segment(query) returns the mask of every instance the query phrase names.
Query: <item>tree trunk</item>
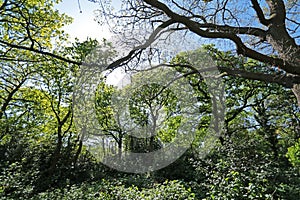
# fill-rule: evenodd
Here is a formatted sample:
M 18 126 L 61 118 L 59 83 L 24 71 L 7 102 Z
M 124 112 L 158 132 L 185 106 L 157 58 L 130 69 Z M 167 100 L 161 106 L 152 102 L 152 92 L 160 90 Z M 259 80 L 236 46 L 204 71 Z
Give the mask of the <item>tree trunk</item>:
M 73 164 L 74 166 L 74 170 L 76 167 L 76 165 L 80 154 L 82 150 L 83 143 L 82 140 L 80 140 L 78 146 L 78 148 L 75 155 Z
M 300 84 L 294 84 L 292 90 L 297 99 L 298 105 L 300 108 Z
M 52 155 L 50 160 L 49 167 L 47 170 L 48 175 L 50 175 L 51 176 L 54 172 L 56 168 L 56 166 L 61 156 L 62 142 L 62 136 L 60 135 L 58 136 L 58 140 L 56 146 L 56 147 Z
M 122 155 L 122 139 L 120 139 L 120 141 L 118 143 L 118 157 L 121 161 Z

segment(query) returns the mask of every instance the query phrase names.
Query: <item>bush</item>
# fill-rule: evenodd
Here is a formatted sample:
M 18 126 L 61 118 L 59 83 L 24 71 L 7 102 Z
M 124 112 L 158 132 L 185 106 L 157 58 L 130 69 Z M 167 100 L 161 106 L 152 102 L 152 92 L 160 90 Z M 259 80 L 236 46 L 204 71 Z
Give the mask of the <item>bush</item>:
M 89 200 L 95 199 L 104 200 L 112 200 L 116 199 L 129 200 L 162 200 L 195 199 L 195 195 L 191 191 L 190 189 L 185 188 L 181 182 L 177 181 L 167 181 L 161 184 L 153 184 L 153 188 L 139 188 L 133 185 L 127 188 L 121 181 L 108 181 L 103 179 L 101 182 L 93 183 L 87 183 L 80 185 L 75 185 L 67 187 L 63 189 L 56 189 L 51 191 L 40 193 L 32 198 L 34 200 L 42 199 L 49 200 L 55 199 L 68 200 L 78 199 Z

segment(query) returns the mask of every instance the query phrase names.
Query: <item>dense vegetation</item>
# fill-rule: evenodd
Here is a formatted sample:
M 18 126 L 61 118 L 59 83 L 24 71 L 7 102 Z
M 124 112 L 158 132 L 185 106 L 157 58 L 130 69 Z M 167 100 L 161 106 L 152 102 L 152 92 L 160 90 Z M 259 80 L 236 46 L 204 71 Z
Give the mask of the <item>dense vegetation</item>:
M 267 73 L 271 75 L 284 75 L 284 71 L 273 66 L 264 71 L 268 64 L 241 56 L 236 56 L 232 51 L 220 51 L 213 45 L 206 45 L 196 50 L 183 52 L 173 56 L 170 60 L 170 65 L 144 72 L 142 76 L 137 73 L 132 75 L 133 83 L 121 89 L 106 84 L 104 75 L 100 77 L 92 107 L 95 108 L 98 123 L 97 136 L 100 140 L 108 138 L 114 146 L 97 146 L 100 156 L 84 142 L 85 133 L 81 132 L 80 125 L 74 116 L 74 94 L 79 74 L 83 67 L 82 63 L 88 58 L 90 62 L 106 66 L 113 61 L 117 52 L 108 40 L 99 41 L 88 39 L 83 42 L 67 43 L 67 37 L 60 28 L 71 22 L 70 18 L 54 10 L 53 5 L 59 1 L 0 1 L 1 20 L 0 65 L 0 199 L 171 199 L 281 199 L 296 200 L 300 199 L 300 118 L 298 102 L 291 89 L 278 84 L 235 76 L 222 76 L 195 72 L 194 68 L 210 59 L 218 66 L 230 69 L 246 70 L 255 73 Z M 138 174 L 119 171 L 102 164 L 101 159 L 104 154 L 115 155 L 121 158 L 128 152 L 150 152 L 161 148 L 181 134 L 179 127 L 186 119 L 183 110 L 190 105 L 180 102 L 192 96 L 198 101 L 194 104 L 196 127 L 192 130 L 195 137 L 187 150 L 176 161 L 161 169 Z M 181 85 L 175 83 L 170 87 L 145 81 L 149 79 L 158 81 L 166 79 L 169 70 L 181 76 L 191 89 L 187 94 Z M 152 123 L 156 133 L 147 138 L 137 138 L 128 134 L 126 127 L 130 123 L 143 127 Z M 222 101 L 223 116 L 222 129 L 218 129 L 217 137 L 210 138 L 218 124 L 212 127 L 211 123 L 217 120 L 213 113 L 216 99 Z M 225 84 L 222 91 L 214 93 L 211 88 L 219 84 L 220 80 Z M 164 119 L 158 127 L 154 113 L 163 113 Z M 129 107 L 125 114 L 118 111 L 127 102 Z M 112 102 L 112 95 L 122 98 L 118 104 Z M 117 119 L 130 120 L 120 123 Z

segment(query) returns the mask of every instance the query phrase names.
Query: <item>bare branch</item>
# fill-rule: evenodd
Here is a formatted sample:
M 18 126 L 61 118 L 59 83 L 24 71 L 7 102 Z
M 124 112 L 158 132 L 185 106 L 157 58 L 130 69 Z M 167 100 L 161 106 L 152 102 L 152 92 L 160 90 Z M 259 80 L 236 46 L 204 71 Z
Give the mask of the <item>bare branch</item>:
M 281 74 L 279 75 L 271 74 L 267 74 L 255 72 L 252 72 L 244 70 L 239 69 L 220 66 L 209 67 L 205 68 L 198 69 L 192 65 L 176 63 L 177 64 L 169 64 L 166 63 L 162 64 L 156 65 L 146 69 L 136 71 L 147 71 L 152 70 L 156 68 L 163 67 L 168 67 L 172 68 L 180 66 L 180 67 L 187 68 L 191 70 L 190 72 L 184 74 L 183 76 L 185 76 L 193 74 L 200 74 L 206 72 L 210 72 L 214 71 L 219 70 L 221 76 L 229 76 L 242 78 L 261 81 L 269 83 L 276 83 L 283 86 L 287 88 L 292 88 L 294 83 L 295 84 L 296 84 L 300 83 L 300 76 L 292 75 L 285 75 Z
M 270 22 L 270 20 L 266 19 L 262 10 L 257 0 L 251 0 L 251 2 L 255 11 L 256 11 L 258 18 L 261 23 L 266 26 L 269 26 Z
M 158 1 L 146 0 L 144 1 L 153 6 L 165 12 L 170 18 L 176 22 L 181 23 L 188 27 L 190 31 L 194 32 L 195 33 L 200 36 L 208 38 L 219 38 L 228 39 L 232 41 L 236 44 L 237 48 L 237 53 L 254 59 L 272 65 L 281 66 L 281 68 L 291 73 L 296 73 L 300 74 L 300 67 L 299 69 L 295 69 L 294 67 L 284 65 L 284 61 L 281 59 L 268 56 L 253 50 L 247 47 L 238 36 L 232 33 L 215 32 L 211 32 L 205 31 L 200 29 L 201 25 L 199 23 L 195 22 L 184 16 L 179 15 L 170 10 L 166 5 Z
M 228 75 L 230 76 L 243 78 L 252 80 L 256 80 L 263 81 L 269 83 L 276 83 L 282 85 L 287 88 L 292 88 L 294 84 L 296 84 L 300 83 L 300 76 L 292 75 L 281 75 L 267 74 L 251 72 L 243 70 L 231 68 L 223 67 L 218 67 L 219 70 L 226 73 L 226 74 L 223 75 Z
M 259 37 L 265 40 L 266 36 L 267 36 L 267 32 L 261 29 L 253 27 L 236 27 L 225 25 L 219 25 L 210 23 L 206 23 L 204 24 L 200 24 L 200 27 L 203 28 L 208 28 L 208 30 L 217 31 L 219 31 L 225 33 L 241 34 L 245 34 Z
M 135 57 L 133 56 L 141 53 L 141 51 L 142 51 L 148 47 L 154 42 L 161 31 L 165 28 L 169 26 L 175 22 L 173 20 L 169 20 L 164 22 L 156 28 L 145 43 L 141 45 L 136 47 L 128 53 L 128 55 L 117 60 L 109 65 L 106 69 L 114 69 L 120 66 L 124 65 L 124 62 L 129 63 L 127 62 L 131 60 Z

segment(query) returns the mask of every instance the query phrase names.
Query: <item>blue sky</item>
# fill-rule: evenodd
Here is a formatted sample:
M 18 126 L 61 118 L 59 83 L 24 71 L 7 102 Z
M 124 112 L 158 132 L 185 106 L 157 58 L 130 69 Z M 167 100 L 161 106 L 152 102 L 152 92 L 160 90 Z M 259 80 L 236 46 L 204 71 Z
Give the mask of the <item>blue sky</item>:
M 88 0 L 79 0 L 81 9 L 82 12 L 80 14 L 80 9 L 79 7 L 78 0 L 64 0 L 59 4 L 54 7 L 59 10 L 61 13 L 65 13 L 70 16 L 74 19 L 73 23 L 70 25 L 65 27 L 65 31 L 70 34 L 72 40 L 76 37 L 80 39 L 82 41 L 86 39 L 88 37 L 90 37 L 94 39 L 102 40 L 102 38 L 109 38 L 110 34 L 107 28 L 108 27 L 98 25 L 94 20 L 95 16 L 94 14 L 94 10 L 98 8 L 98 4 L 89 2 Z
M 80 7 L 79 9 L 78 0 L 64 0 L 59 4 L 54 7 L 62 13 L 64 13 L 73 18 L 73 23 L 65 27 L 64 29 L 70 36 L 72 42 L 76 36 L 80 41 L 84 41 L 88 36 L 99 41 L 105 38 L 109 39 L 111 35 L 108 30 L 107 26 L 101 26 L 94 21 L 95 16 L 94 11 L 98 8 L 99 4 L 89 2 L 88 0 L 80 0 Z M 117 69 L 115 72 L 109 75 L 107 81 L 108 84 L 116 85 L 117 86 L 120 80 L 123 76 L 123 73 L 121 69 Z M 79 11 L 81 7 L 82 12 Z

